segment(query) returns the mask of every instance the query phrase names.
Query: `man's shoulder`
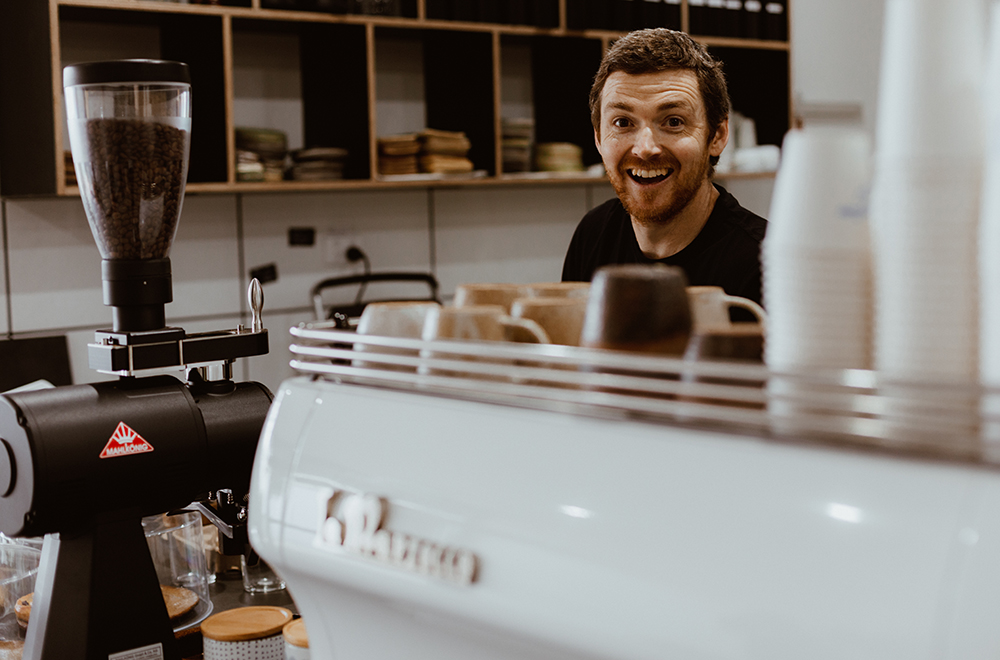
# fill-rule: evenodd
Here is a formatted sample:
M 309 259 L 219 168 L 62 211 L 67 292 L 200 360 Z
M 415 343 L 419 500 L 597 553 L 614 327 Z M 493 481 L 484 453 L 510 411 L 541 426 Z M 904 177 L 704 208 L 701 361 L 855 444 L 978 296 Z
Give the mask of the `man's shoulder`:
M 768 223 L 766 219 L 743 207 L 734 196 L 721 186 L 715 184 L 720 194 L 713 213 L 717 220 L 737 230 L 758 244 L 762 242 L 766 234 Z
M 563 280 L 589 281 L 597 268 L 607 264 L 624 262 L 635 239 L 632 233 L 630 219 L 618 198 L 614 197 L 587 212 L 577 226 L 570 243 L 564 263 Z
M 593 229 L 601 228 L 611 226 L 620 226 L 629 218 L 620 200 L 618 197 L 613 197 L 598 205 L 587 212 L 579 224 L 582 227 Z

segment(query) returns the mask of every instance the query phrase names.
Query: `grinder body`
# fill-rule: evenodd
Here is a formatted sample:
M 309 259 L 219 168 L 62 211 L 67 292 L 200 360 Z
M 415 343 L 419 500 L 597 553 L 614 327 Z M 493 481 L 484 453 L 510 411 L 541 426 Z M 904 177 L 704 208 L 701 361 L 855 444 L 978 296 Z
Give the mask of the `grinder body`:
M 90 660 L 137 649 L 156 648 L 163 659 L 180 658 L 141 526 L 141 517 L 183 507 L 220 489 L 230 489 L 239 499 L 248 492 L 254 453 L 272 395 L 261 383 L 224 381 L 183 383 L 169 376 L 157 376 L 0 395 L 0 532 L 13 536 L 59 535 L 46 537 L 24 655 L 31 660 Z

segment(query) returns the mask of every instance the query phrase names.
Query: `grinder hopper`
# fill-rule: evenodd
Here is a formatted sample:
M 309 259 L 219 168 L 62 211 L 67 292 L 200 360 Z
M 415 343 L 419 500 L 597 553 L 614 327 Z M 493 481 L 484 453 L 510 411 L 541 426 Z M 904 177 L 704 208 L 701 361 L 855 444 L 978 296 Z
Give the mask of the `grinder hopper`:
M 191 129 L 191 89 L 189 69 L 185 63 L 153 60 L 125 60 L 76 64 L 63 69 L 70 142 L 83 205 L 101 256 L 104 303 L 113 307 L 113 331 L 118 332 L 144 332 L 164 328 L 164 304 L 172 300 L 171 277 L 169 255 L 181 210 L 188 167 Z

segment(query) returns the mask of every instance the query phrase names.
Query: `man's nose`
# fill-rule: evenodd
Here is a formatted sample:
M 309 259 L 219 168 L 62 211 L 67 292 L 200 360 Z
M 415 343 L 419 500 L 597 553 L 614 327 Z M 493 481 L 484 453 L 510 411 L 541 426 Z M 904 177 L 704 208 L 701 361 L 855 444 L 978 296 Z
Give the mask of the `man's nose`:
M 652 156 L 660 154 L 662 150 L 656 139 L 656 135 L 652 128 L 647 126 L 640 129 L 637 134 L 633 150 L 634 155 L 640 158 L 647 159 Z

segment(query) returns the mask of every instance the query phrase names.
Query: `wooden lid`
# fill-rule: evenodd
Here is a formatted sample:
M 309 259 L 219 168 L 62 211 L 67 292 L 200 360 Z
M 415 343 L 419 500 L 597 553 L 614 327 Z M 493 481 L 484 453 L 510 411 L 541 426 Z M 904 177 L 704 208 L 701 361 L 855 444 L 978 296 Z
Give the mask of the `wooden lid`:
M 292 621 L 285 625 L 283 629 L 283 635 L 286 642 L 293 646 L 301 648 L 309 648 L 309 643 L 304 620 L 300 618 Z
M 208 617 L 201 625 L 202 636 L 218 641 L 243 641 L 261 639 L 280 633 L 285 625 L 292 619 L 292 612 L 285 608 L 270 606 L 250 606 L 224 611 Z

